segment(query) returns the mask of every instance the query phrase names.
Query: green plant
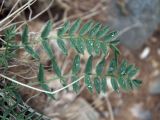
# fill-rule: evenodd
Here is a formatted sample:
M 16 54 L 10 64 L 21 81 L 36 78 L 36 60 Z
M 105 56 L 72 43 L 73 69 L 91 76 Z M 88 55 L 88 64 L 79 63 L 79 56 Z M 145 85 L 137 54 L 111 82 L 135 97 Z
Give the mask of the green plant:
M 32 119 L 37 120 L 49 120 L 48 118 L 39 113 L 34 110 L 29 106 L 25 104 L 21 98 L 20 94 L 16 91 L 18 91 L 18 86 L 16 84 L 8 83 L 7 84 L 6 83 L 2 89 L 0 89 L 0 119 L 3 120 L 34 120 Z
M 29 53 L 36 61 L 39 65 L 39 72 L 37 77 L 40 85 L 44 90 L 40 90 L 35 88 L 35 90 L 41 91 L 51 95 L 56 93 L 72 85 L 75 92 L 78 92 L 80 85 L 79 81 L 84 78 L 84 82 L 89 91 L 93 93 L 94 86 L 97 93 L 106 92 L 107 88 L 107 84 L 106 80 L 109 76 L 111 79 L 111 84 L 114 90 L 118 92 L 120 88 L 121 89 L 126 91 L 131 90 L 138 87 L 141 83 L 141 81 L 133 78 L 139 70 L 133 65 L 128 65 L 125 59 L 120 65 L 117 57 L 121 54 L 117 46 L 119 44 L 119 40 L 117 39 L 118 33 L 114 31 L 110 33 L 108 26 L 104 26 L 97 22 L 97 23 L 91 20 L 87 22 L 81 27 L 80 27 L 82 20 L 78 19 L 71 24 L 68 20 L 59 28 L 56 36 L 49 35 L 52 28 L 52 22 L 48 21 L 41 32 L 39 39 L 44 50 L 49 57 L 51 61 L 52 68 L 57 77 L 60 81 L 64 87 L 62 89 L 58 90 L 52 92 L 46 83 L 44 76 L 44 66 L 40 62 L 40 57 L 38 53 L 32 48 L 29 39 L 29 32 L 27 24 L 24 27 L 21 38 L 22 42 L 22 46 L 24 47 L 25 51 Z M 76 50 L 76 54 L 72 63 L 72 67 L 70 75 L 62 75 L 61 69 L 58 65 L 56 58 L 53 52 L 49 43 L 49 39 L 55 39 L 58 45 L 65 57 L 68 55 L 68 50 L 73 48 L 75 52 Z M 89 55 L 88 59 L 85 64 L 85 70 L 80 74 L 81 66 L 81 58 L 84 54 L 84 51 L 87 51 Z M 112 49 L 114 57 L 109 63 L 106 61 Z M 97 55 L 101 60 L 94 65 L 93 66 L 93 61 Z M 67 76 L 71 76 L 72 82 L 68 86 L 67 84 Z M 69 42 L 69 49 L 66 43 L 66 42 Z M 23 84 L 20 84 L 26 87 L 30 87 Z M 12 38 L 10 34 L 7 38 Z M 108 63 L 109 65 L 108 69 L 107 67 Z M 13 28 L 10 30 L 14 30 Z M 95 72 L 93 71 L 95 68 Z M 20 82 L 15 82 L 18 83 Z
M 103 92 L 104 94 L 107 90 L 107 81 L 109 77 L 111 84 L 114 91 L 119 92 L 119 90 L 128 91 L 132 90 L 139 87 L 143 83 L 139 80 L 134 78 L 137 73 L 140 70 L 133 65 L 128 64 L 126 60 L 123 60 L 120 64 L 118 59 L 120 52 L 117 46 L 119 44 L 118 35 L 117 31 L 110 31 L 108 26 L 104 26 L 101 24 L 92 20 L 90 20 L 81 26 L 82 20 L 78 19 L 71 24 L 68 20 L 67 20 L 58 30 L 56 35 L 51 35 L 50 33 L 52 29 L 52 22 L 48 21 L 43 28 L 38 38 L 38 42 L 42 45 L 44 50 L 50 59 L 53 72 L 55 73 L 54 79 L 60 80 L 63 87 L 55 91 L 51 91 L 44 76 L 45 72 L 44 66 L 41 62 L 41 57 L 32 46 L 29 35 L 29 30 L 27 25 L 24 26 L 21 36 L 21 43 L 19 46 L 14 40 L 16 33 L 16 27 L 12 26 L 5 31 L 3 45 L 4 50 L 0 54 L 0 66 L 5 68 L 5 72 L 3 69 L 0 69 L 4 74 L 0 73 L 0 76 L 5 79 L 9 80 L 21 86 L 30 88 L 31 89 L 46 93 L 49 97 L 54 98 L 54 94 L 55 94 L 71 86 L 73 87 L 73 91 L 78 92 L 82 84 L 85 84 L 89 92 L 93 93 L 95 87 L 96 92 L 99 93 Z M 16 56 L 16 51 L 23 48 L 29 55 L 31 55 L 39 67 L 37 75 L 38 84 L 43 88 L 41 89 L 27 85 L 5 75 L 9 62 Z M 1 99 L 2 109 L 4 114 L 0 117 L 8 119 L 8 114 L 10 118 L 14 114 L 20 117 L 19 120 L 27 119 L 25 112 L 29 110 L 29 108 L 25 106 L 18 96 L 14 87 L 6 86 L 1 90 Z M 49 41 L 53 38 L 65 57 L 68 57 L 69 49 L 73 49 L 76 53 L 72 62 L 72 67 L 70 71 L 67 75 L 63 75 L 61 69 L 58 64 L 55 54 L 52 50 Z M 9 105 L 7 102 L 9 100 L 13 101 L 13 109 L 17 109 L 21 111 L 22 114 L 17 114 L 13 112 L 13 110 L 8 110 L 8 107 L 3 106 L 5 101 L 9 107 Z M 87 52 L 89 56 L 85 62 L 85 68 L 86 69 L 82 70 L 81 65 L 81 60 L 83 56 Z M 35 115 L 33 111 L 27 114 L 27 116 L 34 115 L 41 117 L 38 113 Z M 113 58 L 107 61 L 110 54 L 113 54 Z M 72 82 L 68 84 L 68 79 L 72 79 Z M 85 82 L 80 82 L 81 79 Z M 97 63 L 97 58 L 99 58 Z M 4 96 L 9 94 L 9 96 Z

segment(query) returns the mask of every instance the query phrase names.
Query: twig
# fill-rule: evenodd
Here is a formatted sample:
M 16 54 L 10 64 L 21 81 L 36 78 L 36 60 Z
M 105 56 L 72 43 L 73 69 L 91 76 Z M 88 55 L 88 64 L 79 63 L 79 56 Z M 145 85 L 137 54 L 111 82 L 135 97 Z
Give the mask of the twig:
M 30 22 L 37 18 L 49 9 L 52 5 L 54 1 L 55 0 L 51 0 L 50 4 L 42 11 L 36 15 L 34 17 L 23 23 L 16 29 L 16 31 L 22 27 L 22 26 L 28 22 Z
M 110 120 L 114 120 L 114 116 L 111 104 L 107 95 L 105 99 L 106 99 L 106 101 L 110 115 Z
M 95 7 L 88 11 L 84 13 L 81 13 L 74 15 L 68 17 L 67 20 L 70 20 L 76 18 L 81 17 L 82 20 L 89 19 L 87 18 L 92 17 L 105 10 L 106 10 L 107 7 L 105 7 L 101 10 L 99 10 L 97 9 L 101 6 L 99 4 L 95 6 Z M 56 27 L 64 22 L 64 19 L 60 20 L 62 21 L 57 22 L 52 26 L 55 27 Z
M 37 76 L 27 77 L 25 77 L 23 76 L 10 71 L 8 72 L 11 74 L 17 76 L 24 79 L 29 80 L 37 78 Z M 27 70 L 27 72 L 28 72 L 28 71 Z
M 122 35 L 126 32 L 134 28 L 141 26 L 143 24 L 139 21 L 136 22 L 136 23 L 123 29 L 123 30 L 118 33 L 118 34 L 113 40 L 117 39 L 118 37 Z
M 28 4 L 28 8 L 30 12 L 29 15 L 29 21 L 32 17 L 32 13 L 33 14 L 30 4 Z
M 37 1 L 35 0 L 29 0 L 28 2 L 14 12 L 2 20 L 0 22 L 0 26 L 6 21 L 13 16 L 15 16 L 15 15 L 20 13 L 25 10 L 28 6 L 28 4 L 33 4 L 33 3 Z
M 73 82 L 69 84 L 64 87 L 59 89 L 52 92 L 53 91 L 48 91 L 33 87 L 20 82 L 6 76 L 2 74 L 0 74 L 1 77 L 6 79 L 17 84 L 30 89 L 41 92 L 48 94 L 55 94 L 71 86 L 77 82 L 84 78 L 84 75 L 80 77 L 80 78 Z
M 3 0 L 0 8 L 0 11 L 1 13 L 4 3 L 5 0 Z
M 39 96 L 41 93 L 37 93 L 39 94 L 36 94 L 32 96 L 25 101 L 25 102 L 27 105 L 29 101 Z
M 17 0 L 16 2 L 10 11 L 8 15 L 9 16 L 15 8 L 16 7 L 20 0 Z
M 17 21 L 19 22 L 15 22 L 10 24 L 6 26 L 6 25 L 1 28 L 0 31 L 3 31 L 5 29 L 17 24 L 24 23 L 26 21 Z

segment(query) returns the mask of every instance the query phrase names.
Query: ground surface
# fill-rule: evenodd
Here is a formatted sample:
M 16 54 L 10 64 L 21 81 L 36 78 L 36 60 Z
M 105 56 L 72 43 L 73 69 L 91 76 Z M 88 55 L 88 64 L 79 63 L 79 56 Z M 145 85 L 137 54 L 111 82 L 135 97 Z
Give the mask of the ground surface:
M 112 112 L 115 120 L 160 120 L 160 89 L 159 91 L 154 86 L 155 84 L 159 84 L 160 78 L 160 29 L 159 27 L 143 46 L 139 49 L 135 50 L 130 50 L 122 44 L 119 46 L 121 53 L 121 59 L 126 58 L 130 62 L 128 63 L 133 63 L 141 69 L 138 76 L 143 82 L 141 88 L 132 92 L 127 93 L 123 92 L 118 93 L 112 92 L 109 89 L 108 92 L 105 96 L 95 94 L 91 95 L 84 87 L 78 95 L 72 92 L 67 93 L 64 91 L 58 95 L 59 100 L 55 101 L 47 102 L 47 96 L 43 94 L 40 95 L 27 102 L 30 105 L 37 110 L 44 113 L 48 116 L 54 120 L 102 120 L 110 120 L 110 112 Z M 104 12 L 103 9 L 105 9 L 103 2 L 98 2 L 98 0 L 90 0 L 86 2 L 82 0 L 76 1 L 71 2 L 67 0 L 57 0 L 56 4 L 52 6 L 50 10 L 34 21 L 29 23 L 31 31 L 38 32 L 45 21 L 53 17 L 55 22 L 55 26 L 57 26 L 64 21 L 63 19 L 82 17 L 84 19 L 93 19 L 105 23 L 108 16 L 104 16 Z M 36 74 L 36 69 L 32 63 L 33 68 L 30 72 L 25 70 L 31 67 L 26 65 L 17 67 L 16 69 L 10 69 L 10 75 L 12 75 L 12 72 L 28 77 L 33 76 L 33 70 Z M 27 89 L 20 89 L 21 93 L 24 100 L 26 100 L 37 93 L 34 91 Z M 33 8 L 35 13 L 39 12 L 39 9 L 43 9 L 43 7 L 36 8 L 39 3 L 35 3 L 37 4 Z M 58 83 L 52 83 L 50 86 L 56 90 Z M 19 79 L 23 82 L 28 83 L 28 80 L 22 79 L 19 75 Z M 48 70 L 46 77 L 50 78 L 52 76 Z M 20 60 L 25 60 L 24 59 L 20 51 Z M 13 63 L 18 65 L 21 61 L 17 61 Z M 43 63 L 48 64 L 46 59 L 44 59 Z M 26 17 L 29 11 L 25 11 Z M 112 109 L 109 113 L 110 104 Z M 1 19 L 5 16 L 2 14 Z M 59 61 L 62 58 L 59 56 Z M 73 17 L 67 17 L 71 15 Z M 41 54 L 45 58 L 45 55 Z M 100 9 L 101 11 L 97 13 Z M 33 81 L 37 79 L 33 79 Z

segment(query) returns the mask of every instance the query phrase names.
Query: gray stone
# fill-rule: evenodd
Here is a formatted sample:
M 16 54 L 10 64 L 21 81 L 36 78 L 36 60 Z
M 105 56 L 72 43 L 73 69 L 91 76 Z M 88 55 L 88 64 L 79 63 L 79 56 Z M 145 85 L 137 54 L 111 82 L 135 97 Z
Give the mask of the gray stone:
M 152 115 L 150 111 L 146 109 L 144 109 L 141 103 L 139 104 L 134 104 L 130 109 L 130 110 L 132 114 L 136 119 L 137 120 L 137 119 L 140 120 L 152 120 Z
M 157 80 L 153 82 L 149 85 L 149 93 L 152 95 L 160 95 L 160 80 Z
M 154 31 L 157 27 L 160 22 L 160 0 L 111 0 L 109 3 L 109 5 L 107 11 L 108 21 L 107 21 L 109 25 L 115 27 L 113 28 L 123 33 L 120 37 L 123 44 L 132 49 L 136 49 L 141 47 L 153 33 Z
M 99 114 L 94 110 L 95 109 L 91 107 L 89 103 L 88 103 L 83 99 L 80 98 L 78 99 L 72 104 L 67 108 L 64 108 L 62 113 L 60 113 L 66 116 L 66 120 L 99 120 Z

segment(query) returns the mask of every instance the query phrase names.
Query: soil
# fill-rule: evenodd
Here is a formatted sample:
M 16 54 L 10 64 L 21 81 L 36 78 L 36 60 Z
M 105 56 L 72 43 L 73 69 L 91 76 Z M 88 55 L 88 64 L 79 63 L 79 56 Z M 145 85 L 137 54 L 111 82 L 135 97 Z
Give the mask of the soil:
M 160 50 L 160 27 L 159 27 L 143 46 L 139 49 L 135 50 L 130 50 L 120 43 L 119 48 L 121 52 L 121 56 L 120 60 L 125 58 L 130 62 L 128 63 L 133 63 L 141 69 L 139 74 L 137 77 L 143 81 L 142 85 L 139 89 L 132 92 L 127 93 L 123 91 L 119 93 L 112 92 L 107 96 L 110 102 L 112 107 L 115 120 L 160 120 L 160 93 L 155 95 L 150 93 L 149 89 L 152 83 L 160 79 L 160 55 L 157 50 Z M 86 101 L 89 106 L 93 108 L 98 115 L 100 120 L 106 120 L 110 119 L 109 111 L 107 103 L 104 97 L 101 95 L 93 94 L 92 96 L 85 88 L 77 95 L 74 93 L 68 94 L 64 91 L 58 94 L 59 100 L 46 103 L 47 99 L 45 94 L 41 94 L 37 97 L 33 98 L 28 104 L 40 112 L 46 112 L 44 113 L 52 118 L 56 118 L 62 120 L 69 114 L 60 109 L 66 107 L 72 109 L 73 105 L 80 104 L 77 100 L 82 99 Z M 65 18 L 69 16 L 74 16 L 76 19 L 78 16 L 78 14 L 83 14 L 88 11 L 98 4 L 102 5 L 103 3 L 99 3 L 99 0 L 89 0 L 87 3 L 82 0 L 76 0 L 71 3 L 69 0 L 64 0 L 65 5 L 57 0 L 55 5 L 48 10 L 52 12 L 53 19 L 57 13 L 58 17 L 53 21 L 57 22 L 61 22 Z M 38 26 L 42 26 L 44 22 L 51 17 L 46 11 L 41 17 L 30 23 L 29 22 L 31 31 L 39 31 L 40 27 Z M 29 98 L 38 93 L 28 89 L 20 89 L 21 94 L 25 102 Z M 107 18 L 107 16 L 104 17 L 103 14 L 99 14 L 91 17 L 87 14 L 88 19 L 92 18 L 93 19 L 99 21 L 103 23 Z M 149 54 L 144 58 L 140 58 L 140 56 L 146 47 L 150 50 Z M 25 72 L 24 67 L 17 67 L 16 71 L 11 69 L 10 71 L 17 73 L 21 72 Z M 28 78 L 32 72 L 36 72 L 36 66 L 34 63 L 33 67 L 33 71 L 27 72 L 27 74 L 22 74 Z M 47 71 L 46 79 L 52 77 L 51 72 Z M 54 90 L 56 85 L 59 85 L 59 83 L 53 83 L 50 85 Z M 22 57 L 21 59 L 23 60 L 25 59 L 32 63 L 32 59 L 28 58 L 27 59 Z M 16 78 L 21 80 L 22 82 L 27 83 L 29 82 L 25 80 L 20 78 Z M 48 59 L 44 59 L 44 63 L 49 64 Z M 4 18 L 5 14 L 4 12 L 0 19 Z M 36 5 L 32 5 L 33 9 L 36 9 Z M 26 9 L 25 14 L 28 14 L 28 11 Z M 56 116 L 55 113 L 61 114 Z M 72 115 L 70 112 L 71 116 L 74 115 L 74 111 Z M 83 4 L 80 7 L 79 4 Z M 34 82 L 37 79 L 33 79 Z M 13 64 L 18 64 L 17 62 Z M 57 111 L 55 110 L 57 106 Z M 140 115 L 137 113 L 139 111 Z

